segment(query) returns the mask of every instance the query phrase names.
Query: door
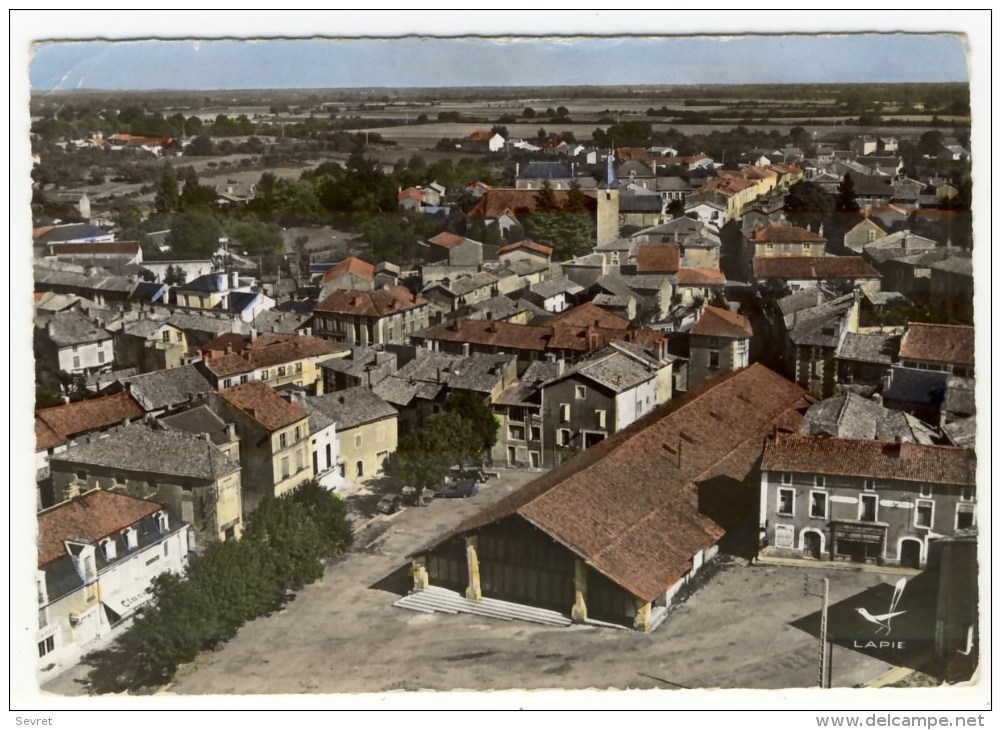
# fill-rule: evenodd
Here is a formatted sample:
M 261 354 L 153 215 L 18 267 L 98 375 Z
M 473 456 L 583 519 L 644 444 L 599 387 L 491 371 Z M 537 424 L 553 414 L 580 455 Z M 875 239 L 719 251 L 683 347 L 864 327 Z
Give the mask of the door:
M 900 563 L 902 567 L 915 568 L 920 568 L 921 548 L 921 542 L 909 539 L 902 541 L 900 549 Z
M 815 559 L 821 559 L 821 536 L 815 532 L 808 532 L 804 534 L 804 553 Z

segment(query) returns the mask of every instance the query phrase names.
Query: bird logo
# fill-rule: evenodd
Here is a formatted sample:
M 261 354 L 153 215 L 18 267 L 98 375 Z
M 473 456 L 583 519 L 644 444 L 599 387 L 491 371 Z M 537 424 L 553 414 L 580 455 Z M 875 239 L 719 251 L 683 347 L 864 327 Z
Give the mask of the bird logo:
M 907 578 L 901 578 L 896 584 L 889 608 L 886 613 L 875 615 L 871 614 L 867 609 L 862 607 L 856 608 L 857 613 L 869 622 L 877 626 L 876 635 L 883 631 L 889 636 L 891 629 L 891 623 L 892 619 L 907 612 L 905 611 L 897 611 L 896 608 L 901 597 L 907 582 Z

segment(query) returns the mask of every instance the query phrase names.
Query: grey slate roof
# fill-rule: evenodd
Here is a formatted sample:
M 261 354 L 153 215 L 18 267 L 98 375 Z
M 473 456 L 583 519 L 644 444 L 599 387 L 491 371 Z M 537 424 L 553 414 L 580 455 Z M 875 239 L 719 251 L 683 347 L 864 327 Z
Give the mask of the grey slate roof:
M 322 411 L 313 403 L 307 398 L 303 398 L 297 401 L 303 406 L 307 413 L 310 433 L 314 435 L 334 424 L 334 419 Z
M 194 408 L 169 416 L 164 416 L 159 419 L 161 423 L 166 425 L 173 429 L 193 434 L 208 434 L 213 443 L 220 445 L 229 444 L 230 440 L 226 423 L 206 405 L 200 405 Z
M 848 315 L 853 303 L 853 295 L 849 294 L 819 305 L 794 312 L 785 316 L 785 323 L 789 338 L 794 344 L 822 347 L 834 347 L 838 345 L 841 324 Z
M 240 465 L 230 460 L 208 441 L 200 436 L 145 423 L 135 423 L 116 431 L 113 435 L 70 447 L 66 451 L 49 457 L 54 471 L 59 463 L 81 464 L 132 472 L 143 472 L 213 481 L 240 469 Z
M 109 234 L 107 230 L 85 223 L 60 225 L 34 239 L 35 244 L 44 244 L 83 239 L 103 237 Z
M 569 165 L 558 162 L 531 162 L 522 170 L 518 176 L 519 179 L 556 179 L 569 178 L 574 177 Z
M 561 274 L 531 287 L 530 291 L 534 294 L 544 298 L 548 298 L 559 295 L 561 293 L 576 294 L 584 290 L 582 287 Z
M 973 263 L 972 258 L 956 256 L 950 256 L 950 257 L 935 263 L 931 264 L 930 268 L 934 270 L 946 272 L 972 278 L 973 276 Z
M 111 334 L 102 327 L 93 323 L 88 317 L 77 311 L 71 310 L 51 315 L 47 329 L 48 336 L 58 347 L 64 347 L 107 340 L 112 338 Z
M 147 412 L 179 405 L 188 402 L 198 395 L 214 392 L 212 385 L 195 365 L 189 365 L 118 379 Z
M 848 333 L 838 353 L 838 358 L 891 365 L 899 352 L 900 339 L 899 335 Z
M 515 384 L 507 388 L 497 400 L 497 404 L 508 405 L 519 405 L 530 403 L 529 398 L 541 385 L 558 377 L 560 365 L 556 362 L 542 361 L 532 361 Z
M 952 445 L 961 447 L 974 448 L 976 445 L 976 416 L 970 416 L 945 424 L 942 429 Z
M 956 376 L 949 376 L 946 382 L 946 391 L 944 405 L 946 412 L 964 415 L 976 413 L 975 392 L 975 379 Z
M 934 444 L 937 435 L 933 428 L 906 413 L 886 408 L 880 404 L 851 392 L 846 391 L 814 404 L 809 408 L 800 427 L 800 433 L 806 435 L 824 435 L 838 438 L 869 439 L 888 441 L 898 440 L 929 445 Z
M 328 417 L 334 420 L 339 431 L 347 430 L 368 423 L 387 418 L 397 418 L 397 411 L 389 403 L 363 386 L 311 397 L 304 399 Z
M 155 334 L 163 326 L 169 324 L 166 318 L 162 319 L 153 319 L 145 318 L 140 320 L 124 324 L 122 331 L 126 334 L 146 339 Z

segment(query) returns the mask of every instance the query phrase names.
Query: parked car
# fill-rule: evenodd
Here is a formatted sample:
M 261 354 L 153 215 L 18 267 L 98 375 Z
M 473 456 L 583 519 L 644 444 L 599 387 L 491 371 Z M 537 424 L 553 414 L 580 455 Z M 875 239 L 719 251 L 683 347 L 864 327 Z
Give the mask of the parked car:
M 444 485 L 439 489 L 438 494 L 440 497 L 451 498 L 468 498 L 478 494 L 479 488 L 477 482 L 471 479 L 466 479 L 448 483 Z
M 392 514 L 399 510 L 401 505 L 401 500 L 399 495 L 384 495 L 379 501 L 377 505 L 377 510 L 384 514 Z
M 450 472 L 449 479 L 453 481 L 468 480 L 473 480 L 482 483 L 487 482 L 487 476 L 482 469 L 472 468 L 463 469 L 453 468 Z

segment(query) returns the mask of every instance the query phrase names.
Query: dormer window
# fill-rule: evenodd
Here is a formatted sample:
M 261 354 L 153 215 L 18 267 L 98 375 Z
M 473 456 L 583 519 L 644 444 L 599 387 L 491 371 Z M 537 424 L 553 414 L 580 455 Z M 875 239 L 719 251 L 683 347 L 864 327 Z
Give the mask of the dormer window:
M 132 550 L 136 549 L 138 545 L 137 538 L 137 534 L 134 528 L 130 527 L 121 532 L 126 550 Z
M 106 561 L 114 560 L 117 556 L 117 551 L 115 543 L 113 539 L 108 538 L 101 541 L 100 546 Z
M 163 534 L 167 533 L 169 530 L 169 518 L 166 512 L 160 511 L 153 516 L 156 523 L 158 531 Z

